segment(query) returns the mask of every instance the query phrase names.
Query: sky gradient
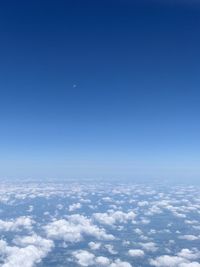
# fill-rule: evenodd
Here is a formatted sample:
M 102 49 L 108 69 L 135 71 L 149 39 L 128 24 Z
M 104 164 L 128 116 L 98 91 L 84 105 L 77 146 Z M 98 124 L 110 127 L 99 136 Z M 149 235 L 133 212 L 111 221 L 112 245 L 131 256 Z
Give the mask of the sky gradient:
M 191 178 L 200 176 L 200 86 L 200 4 L 196 1 L 155 1 L 149 0 L 131 1 L 127 0 L 77 1 L 11 1 L 1 2 L 0 15 L 0 165 L 0 177 L 18 178 L 22 177 L 45 178 L 86 178 L 155 177 Z

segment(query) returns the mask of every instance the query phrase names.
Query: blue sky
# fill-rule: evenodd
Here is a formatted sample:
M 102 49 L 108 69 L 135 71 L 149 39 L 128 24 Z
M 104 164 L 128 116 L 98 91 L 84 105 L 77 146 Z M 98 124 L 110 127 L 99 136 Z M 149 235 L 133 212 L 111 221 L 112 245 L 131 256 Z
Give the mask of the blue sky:
M 1 4 L 0 15 L 0 31 L 1 35 L 0 48 L 0 134 L 0 177 L 33 177 L 37 178 L 50 177 L 68 178 L 73 177 L 81 178 L 94 177 L 117 178 L 122 177 L 197 177 L 200 173 L 199 163 L 200 157 L 200 126 L 199 122 L 200 112 L 199 70 L 200 66 L 200 4 L 196 1 L 78 1 L 7 1 Z

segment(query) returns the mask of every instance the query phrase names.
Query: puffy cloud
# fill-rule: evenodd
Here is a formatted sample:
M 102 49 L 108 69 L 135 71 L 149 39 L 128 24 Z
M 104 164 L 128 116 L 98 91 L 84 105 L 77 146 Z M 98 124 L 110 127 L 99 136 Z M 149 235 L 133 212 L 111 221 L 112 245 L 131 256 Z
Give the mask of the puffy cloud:
M 90 248 L 90 249 L 94 250 L 98 250 L 101 246 L 101 243 L 93 242 L 89 242 L 89 244 L 88 244 Z
M 112 212 L 102 213 L 95 213 L 93 214 L 93 218 L 101 224 L 112 225 L 119 223 L 126 223 L 128 221 L 133 221 L 135 219 L 136 215 L 133 211 L 127 213 L 120 211 L 110 211 Z
M 50 238 L 57 239 L 61 239 L 68 242 L 79 242 L 83 240 L 85 234 L 87 236 L 92 236 L 98 239 L 107 240 L 113 240 L 114 236 L 110 234 L 107 234 L 103 228 L 100 228 L 92 223 L 91 219 L 88 219 L 88 218 L 78 214 L 68 216 L 66 220 L 64 219 L 54 221 L 45 226 L 44 228 L 48 237 Z
M 0 220 L 0 231 L 18 231 L 22 229 L 25 229 L 30 230 L 32 227 L 32 225 L 34 222 L 30 217 L 22 216 L 20 217 L 19 217 L 14 220 L 4 221 L 6 220 Z
M 94 264 L 95 255 L 87 251 L 81 250 L 73 252 L 73 254 L 72 254 L 75 258 L 78 264 L 80 264 L 82 266 L 89 266 Z
M 199 221 L 195 220 L 185 220 L 184 222 L 187 224 L 191 224 L 191 225 L 195 224 L 199 224 Z
M 140 207 L 148 206 L 149 204 L 149 202 L 147 201 L 139 201 L 138 204 L 139 208 Z
M 104 197 L 101 199 L 105 202 L 113 202 L 112 198 L 108 197 Z
M 124 261 L 122 261 L 119 259 L 116 260 L 112 263 L 111 263 L 110 267 L 131 267 L 133 266 L 129 263 Z
M 75 203 L 69 206 L 69 211 L 71 212 L 75 210 L 79 209 L 83 206 L 79 203 Z
M 118 253 L 114 248 L 114 246 L 110 244 L 108 244 L 104 246 L 108 251 L 110 254 L 114 255 Z
M 157 257 L 156 259 L 152 259 L 150 260 L 150 264 L 157 267 L 176 267 L 180 266 L 180 264 L 188 262 L 184 259 L 184 258 L 176 256 L 162 255 L 164 256 Z
M 42 250 L 47 249 L 47 250 L 52 247 L 53 247 L 53 242 L 54 241 L 43 238 L 40 236 L 36 234 L 32 234 L 34 235 L 19 237 L 21 236 L 17 236 L 14 240 L 14 243 L 22 247 L 24 247 L 28 245 L 33 245 L 37 247 L 42 248 Z
M 135 230 L 134 228 L 134 232 L 139 235 L 142 235 L 143 233 L 141 229 L 137 228 Z
M 158 248 L 154 242 L 149 242 L 145 243 L 140 243 L 141 247 L 147 251 L 154 252 L 158 250 Z
M 72 253 L 72 254 L 76 261 L 76 262 L 82 266 L 88 266 L 95 265 L 93 266 L 118 267 L 131 267 L 133 266 L 129 263 L 125 261 L 121 261 L 120 259 L 115 259 L 117 260 L 112 261 L 106 257 L 102 256 L 100 256 L 96 257 L 94 254 L 84 250 L 79 250 Z
M 130 249 L 128 252 L 129 256 L 134 257 L 143 257 L 144 255 L 144 251 L 140 249 Z
M 182 257 L 189 260 L 194 260 L 200 258 L 200 251 L 199 251 L 196 249 L 191 250 L 187 249 L 182 249 L 177 255 L 180 257 Z
M 97 257 L 96 256 L 95 263 L 101 266 L 109 266 L 110 262 L 110 261 L 107 257 L 101 256 Z
M 191 250 L 187 249 L 182 249 L 177 255 L 173 256 L 167 255 L 163 255 L 156 258 L 150 260 L 150 264 L 157 267 L 200 267 L 200 263 L 191 260 L 195 260 L 199 258 L 200 258 L 200 253 L 199 251 L 195 249 Z
M 183 263 L 179 266 L 182 267 L 200 267 L 200 263 L 196 262 L 192 262 L 190 263 Z
M 183 235 L 179 236 L 180 239 L 184 239 L 190 241 L 198 240 L 199 238 L 199 237 L 192 235 Z
M 153 205 L 153 206 L 149 208 L 149 209 L 145 214 L 145 215 L 151 216 L 155 214 L 159 214 L 163 212 L 158 206 L 159 205 Z
M 142 218 L 141 221 L 142 224 L 149 224 L 150 222 L 150 220 L 146 218 Z
M 52 248 L 54 243 L 50 240 L 48 240 L 36 235 L 32 236 L 29 236 L 16 239 L 16 243 L 17 243 L 23 247 L 11 246 L 9 246 L 6 241 L 2 240 L 0 240 L 0 253 L 2 257 L 4 262 L 1 266 L 4 267 L 22 267 L 20 266 L 27 267 L 31 267 L 35 266 L 35 264 L 40 262 L 48 253 Z
M 145 262 L 139 262 L 140 266 L 149 264 L 147 262 L 151 256 L 151 264 L 155 266 L 186 267 L 199 267 L 199 251 L 193 248 L 194 244 L 198 245 L 200 226 L 199 222 L 200 206 L 199 188 L 191 187 L 156 187 L 142 185 L 108 184 L 98 184 L 70 183 L 66 184 L 60 183 L 44 183 L 36 184 L 13 184 L 9 186 L 0 187 L 0 199 L 5 204 L 1 206 L 0 232 L 5 239 L 1 244 L 1 259 L 0 266 L 10 267 L 12 262 L 16 267 L 20 264 L 24 267 L 37 266 L 45 254 L 45 246 L 49 252 L 48 243 L 50 239 L 57 239 L 55 245 L 63 250 L 68 247 L 67 253 L 75 248 L 69 242 L 87 241 L 80 245 L 84 252 L 78 256 L 80 252 L 70 260 L 90 266 L 118 267 L 131 266 L 125 259 L 117 259 L 119 254 L 137 262 L 137 257 L 145 257 Z M 29 234 L 34 231 L 43 234 L 45 229 L 46 239 L 35 235 L 23 237 L 16 237 L 16 234 L 27 233 L 28 228 Z M 86 209 L 80 209 L 79 214 L 65 216 L 66 203 L 72 203 L 68 209 L 72 212 L 84 205 Z M 25 216 L 16 218 L 16 214 L 30 214 L 34 206 L 34 221 L 29 217 Z M 162 213 L 161 224 L 154 225 Z M 182 248 L 183 244 L 190 246 L 177 252 L 178 247 Z M 55 255 L 50 254 L 48 262 L 52 261 Z M 20 258 L 11 261 L 14 257 L 14 252 Z M 167 240 L 166 245 L 162 246 L 163 240 Z M 4 219 L 9 213 L 11 219 Z M 159 251 L 153 257 L 151 252 Z M 115 242 L 103 242 L 107 240 L 112 241 L 115 237 Z M 62 260 L 59 265 L 66 265 Z

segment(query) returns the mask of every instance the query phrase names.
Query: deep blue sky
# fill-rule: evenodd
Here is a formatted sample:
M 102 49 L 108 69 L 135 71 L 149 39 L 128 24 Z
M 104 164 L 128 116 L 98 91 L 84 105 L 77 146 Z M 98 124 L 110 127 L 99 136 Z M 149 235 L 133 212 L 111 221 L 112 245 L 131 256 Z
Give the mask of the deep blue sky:
M 57 177 L 61 178 L 70 177 L 135 177 L 139 176 L 158 177 L 191 177 L 200 175 L 199 163 L 200 159 L 200 5 L 197 1 L 185 0 L 181 1 L 163 0 L 151 1 L 111 0 L 27 1 L 11 1 L 7 0 L 0 3 L 0 156 L 0 177 Z

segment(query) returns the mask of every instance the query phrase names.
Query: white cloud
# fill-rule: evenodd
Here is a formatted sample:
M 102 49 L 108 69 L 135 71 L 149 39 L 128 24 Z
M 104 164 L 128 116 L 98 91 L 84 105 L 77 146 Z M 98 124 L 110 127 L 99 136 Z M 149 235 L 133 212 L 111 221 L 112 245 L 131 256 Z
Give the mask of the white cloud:
M 143 257 L 144 255 L 144 251 L 140 249 L 130 249 L 128 252 L 129 256 L 134 257 Z
M 69 206 L 69 211 L 71 212 L 75 210 L 80 209 L 82 207 L 81 203 L 75 203 Z
M 39 247 L 43 249 L 47 248 L 48 249 L 53 246 L 53 242 L 54 241 L 43 238 L 40 236 L 36 234 L 32 234 L 34 235 L 19 237 L 21 236 L 17 236 L 14 240 L 14 243 L 19 246 L 24 247 L 28 245 L 33 245 L 37 247 Z
M 200 263 L 196 262 L 191 262 L 189 263 L 184 263 L 180 264 L 180 267 L 200 267 Z
M 40 237 L 40 236 L 35 235 L 33 236 L 29 236 L 20 238 L 18 237 L 16 241 L 16 243 L 22 247 L 13 246 L 9 246 L 4 240 L 0 240 L 0 253 L 2 257 L 4 262 L 1 266 L 4 267 L 31 267 L 35 266 L 35 264 L 40 262 L 48 253 L 52 248 L 54 243 L 50 240 L 45 239 Z
M 157 251 L 158 248 L 154 242 L 149 242 L 145 243 L 140 243 L 141 247 L 147 251 L 153 252 Z
M 71 254 L 75 257 L 75 258 L 78 264 L 80 264 L 82 266 L 89 266 L 94 264 L 95 255 L 87 251 L 81 250 L 77 251 L 76 251 Z
M 177 255 L 173 256 L 167 255 L 163 255 L 150 260 L 150 264 L 157 267 L 200 267 L 200 265 L 198 262 L 194 261 L 191 262 L 191 260 L 195 260 L 199 258 L 200 258 L 200 252 L 196 249 L 191 250 L 187 249 L 182 249 Z
M 139 208 L 140 207 L 148 206 L 149 204 L 149 202 L 147 201 L 139 201 L 138 204 Z
M 149 224 L 150 222 L 150 220 L 146 218 L 142 218 L 141 221 L 142 224 Z
M 61 239 L 68 242 L 79 242 L 83 240 L 85 234 L 87 236 L 92 236 L 100 240 L 113 240 L 115 236 L 106 233 L 104 229 L 97 226 L 93 224 L 91 220 L 84 216 L 77 214 L 74 215 L 68 216 L 66 220 L 64 219 L 58 220 L 50 223 L 46 226 L 44 228 L 49 238 L 57 239 Z
M 96 265 L 97 263 L 99 267 L 99 265 L 102 266 L 109 266 L 110 264 L 110 260 L 106 257 L 102 256 L 98 256 L 100 257 L 96 257 L 95 261 Z
M 84 240 L 88 243 L 81 243 L 81 248 L 89 248 L 82 255 L 86 255 L 85 261 L 81 259 L 81 254 L 77 257 L 73 256 L 69 260 L 82 263 L 89 266 L 130 267 L 130 263 L 115 258 L 121 254 L 137 264 L 137 257 L 145 257 L 145 261 L 152 257 L 151 264 L 155 266 L 186 267 L 199 267 L 199 250 L 192 248 L 200 239 L 199 230 L 200 199 L 199 188 L 185 188 L 181 187 L 171 188 L 154 188 L 150 186 L 132 185 L 94 184 L 96 185 L 79 183 L 73 184 L 44 183 L 31 185 L 27 184 L 23 185 L 0 186 L 0 198 L 4 203 L 1 208 L 0 233 L 8 240 L 1 242 L 1 259 L 0 266 L 11 267 L 11 262 L 16 267 L 20 265 L 24 267 L 36 266 L 45 254 L 45 246 L 49 252 L 48 241 L 46 246 L 43 237 L 29 236 L 21 238 L 17 236 L 13 241 L 13 235 L 20 234 L 20 230 L 36 231 L 40 232 L 42 226 L 48 238 L 59 240 L 55 243 L 58 248 L 65 248 L 69 251 L 74 248 L 68 242 L 79 242 Z M 152 218 L 152 225 L 150 219 L 161 211 L 166 219 L 161 225 L 161 229 L 153 228 L 154 218 Z M 77 214 L 69 216 L 64 215 L 66 210 L 66 203 L 73 203 L 69 207 L 71 212 L 83 206 L 88 208 L 79 210 L 84 216 Z M 21 206 L 23 205 L 25 215 L 32 211 L 32 207 L 38 211 L 34 213 L 34 221 L 29 217 L 19 217 L 15 219 L 16 215 L 22 212 Z M 152 253 L 159 249 L 161 239 L 167 240 L 165 246 L 160 249 L 164 255 L 155 253 L 153 258 Z M 177 249 L 180 239 L 184 239 L 181 244 L 190 245 L 190 249 L 185 248 L 177 253 Z M 13 219 L 7 219 L 3 217 L 6 213 L 7 204 L 9 208 L 9 214 Z M 116 236 L 116 242 L 104 242 L 104 240 L 114 240 L 113 232 Z M 34 206 L 40 198 L 41 205 Z M 127 228 L 126 222 L 134 225 L 131 230 L 130 224 Z M 19 255 L 19 259 L 14 259 L 14 254 Z M 182 223 L 186 224 L 184 228 L 179 228 Z M 53 260 L 51 254 L 49 260 Z M 61 266 L 66 263 L 60 262 Z M 6 249 L 3 249 L 4 244 Z M 112 255 L 109 255 L 108 250 Z
M 114 246 L 110 244 L 108 244 L 104 246 L 108 251 L 110 254 L 115 255 L 118 253 L 114 248 Z
M 89 242 L 89 244 L 88 244 L 90 248 L 90 249 L 94 250 L 98 250 L 101 246 L 101 243 L 93 242 Z
M 178 237 L 180 238 L 178 239 L 184 239 L 190 241 L 198 240 L 199 238 L 199 237 L 192 235 L 183 235 Z
M 133 266 L 129 263 L 125 261 L 121 261 L 120 259 L 115 259 L 117 260 L 112 261 L 106 257 L 102 256 L 100 256 L 96 257 L 94 254 L 84 250 L 79 250 L 72 253 L 72 254 L 76 261 L 76 262 L 82 266 L 89 266 L 93 265 L 95 266 L 118 267 L 131 267 Z
M 134 232 L 139 235 L 142 235 L 143 233 L 141 229 L 137 228 L 135 230 L 134 228 Z
M 196 249 L 191 250 L 187 249 L 182 249 L 177 255 L 180 257 L 182 257 L 186 259 L 191 260 L 199 259 L 200 257 L 200 251 L 199 251 Z
M 113 225 L 119 223 L 125 223 L 129 221 L 131 221 L 135 219 L 136 215 L 133 211 L 127 213 L 120 211 L 110 211 L 112 212 L 102 213 L 95 213 L 93 214 L 93 218 L 97 221 L 102 224 L 111 225 Z
M 22 216 L 20 217 L 19 217 L 14 220 L 4 221 L 5 220 L 0 220 L 0 231 L 18 231 L 22 229 L 25 229 L 30 230 L 32 227 L 32 225 L 34 222 L 30 217 Z
M 124 261 L 122 261 L 119 259 L 116 260 L 112 263 L 111 263 L 110 267 L 131 267 L 133 266 L 129 263 Z
M 164 256 L 157 257 L 156 259 L 152 259 L 150 260 L 150 264 L 157 267 L 179 267 L 180 265 L 181 264 L 187 262 L 184 258 L 176 256 L 162 255 Z

